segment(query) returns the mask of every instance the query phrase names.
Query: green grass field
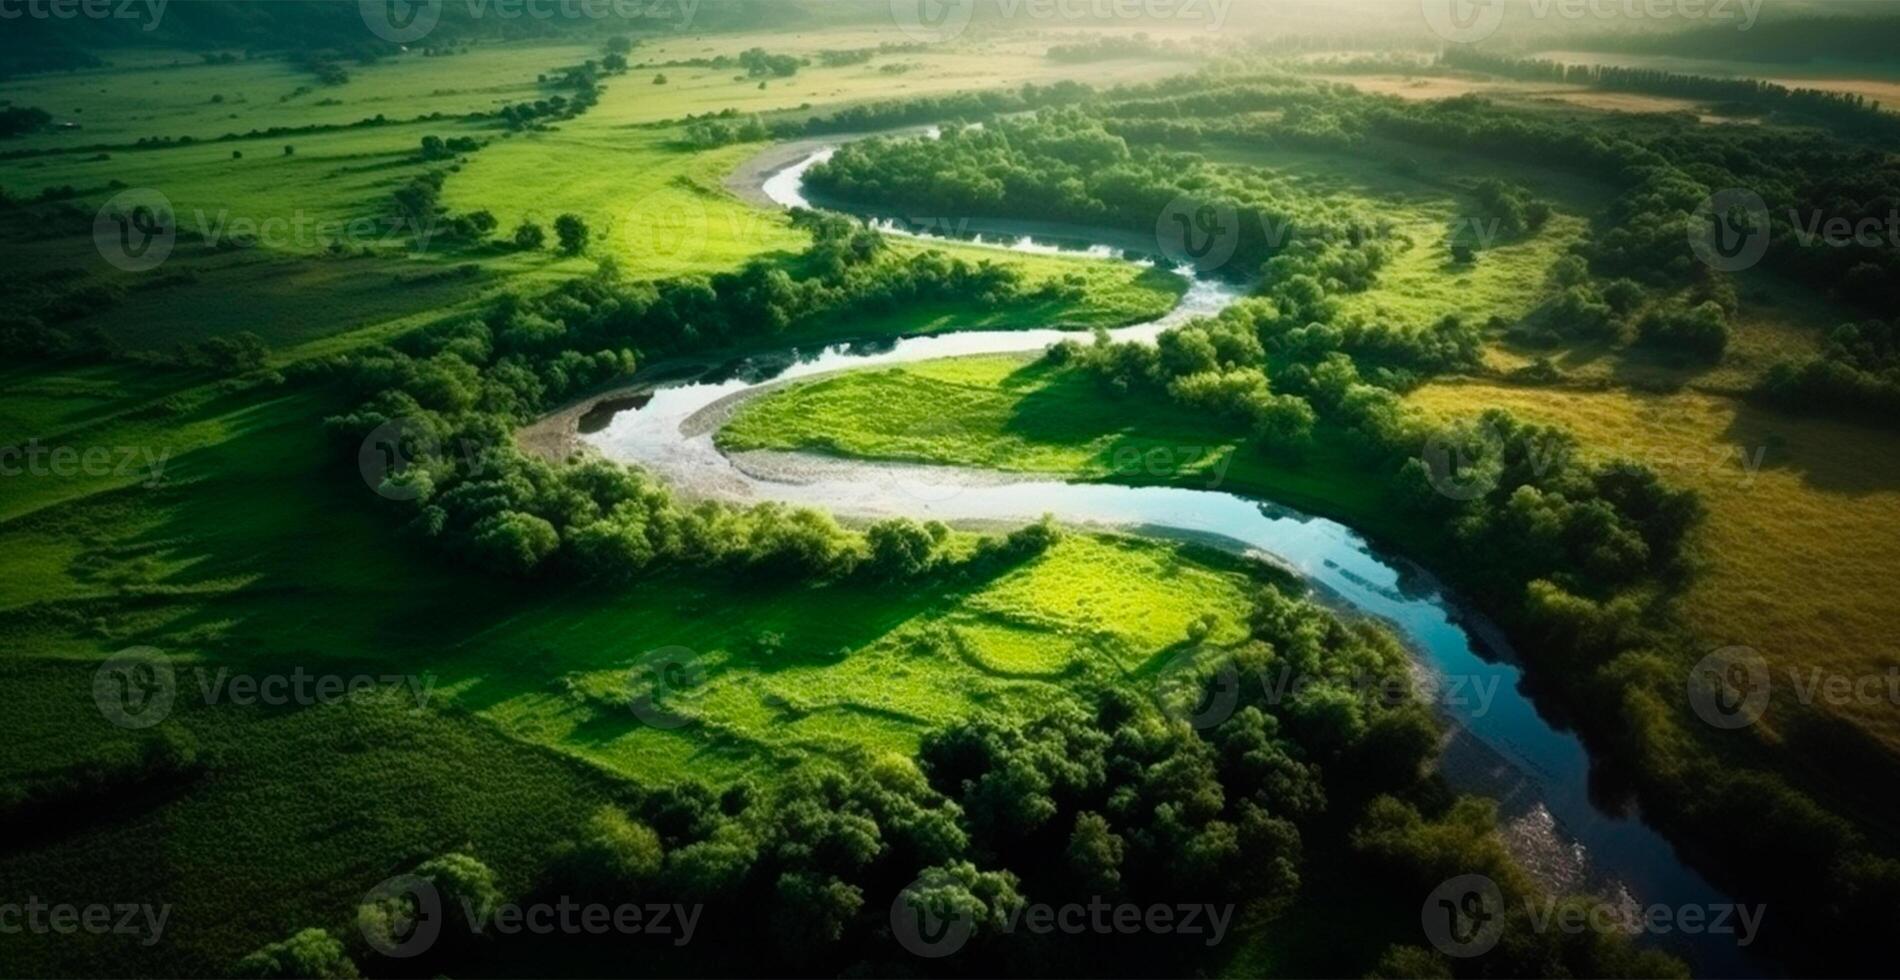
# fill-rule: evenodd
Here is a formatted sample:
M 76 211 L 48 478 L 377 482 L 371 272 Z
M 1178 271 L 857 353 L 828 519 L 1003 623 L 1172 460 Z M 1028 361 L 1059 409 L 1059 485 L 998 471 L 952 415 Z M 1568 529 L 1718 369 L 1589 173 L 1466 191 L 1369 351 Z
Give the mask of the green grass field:
M 1275 462 L 1238 428 L 1153 396 L 1115 395 L 1078 369 L 1050 367 L 1031 357 L 1012 355 L 955 359 L 843 374 L 790 386 L 744 405 L 716 439 L 727 450 L 775 449 L 908 462 L 936 462 L 1021 473 L 1136 484 L 1162 483 L 1251 494 L 1343 520 L 1392 541 L 1416 542 L 1420 531 L 1389 511 L 1379 486 L 1356 473 L 1346 452 L 1321 434 L 1313 451 L 1297 464 Z
M 1134 684 L 1207 613 L 1237 639 L 1257 583 L 1249 569 L 1175 545 L 1077 535 L 1040 560 L 974 580 L 769 590 L 732 581 L 667 579 L 613 592 L 521 587 L 455 569 L 403 537 L 377 499 L 322 437 L 318 421 L 345 406 L 320 386 L 227 385 L 191 371 L 155 371 L 124 364 L 1 367 L 0 431 L 55 447 L 131 449 L 143 463 L 123 472 L 7 477 L 0 493 L 0 626 L 4 713 L 23 724 L 0 780 L 30 784 L 133 737 L 100 716 L 91 687 L 99 659 L 130 646 L 156 646 L 179 666 L 181 701 L 165 729 L 190 732 L 214 764 L 184 792 L 126 799 L 80 823 L 16 841 L 0 854 L 9 890 L 173 903 L 176 941 L 155 952 L 121 944 L 9 943 L 8 973 L 112 973 L 125 961 L 155 973 L 220 974 L 241 954 L 314 922 L 344 927 L 364 888 L 426 857 L 459 847 L 481 854 L 516 891 L 599 802 L 638 786 L 773 773 L 807 759 L 913 751 L 924 732 L 981 708 L 1038 707 L 1081 696 L 1081 681 Z M 22 195 L 70 183 L 90 210 L 122 184 L 164 189 L 188 229 L 232 220 L 338 222 L 386 216 L 392 190 L 430 167 L 415 151 L 422 135 L 472 135 L 492 142 L 456 165 L 443 194 L 450 210 L 491 209 L 507 227 L 573 209 L 597 228 L 586 258 L 368 241 L 375 256 L 328 257 L 318 234 L 267 237 L 257 248 L 218 251 L 181 238 L 160 282 L 104 267 L 88 233 L 0 241 L 0 255 L 27 275 L 82 272 L 121 291 L 117 304 L 74 323 L 106 325 L 126 347 L 154 350 L 249 329 L 267 341 L 278 364 L 344 352 L 476 310 L 493 293 L 590 273 L 606 255 L 641 279 L 714 272 L 805 247 L 781 214 L 751 208 L 723 190 L 723 177 L 761 145 L 692 152 L 656 121 L 730 106 L 763 109 L 889 93 L 891 76 L 859 68 L 813 70 L 764 92 L 725 73 L 675 70 L 666 88 L 634 75 L 611 82 L 601 106 L 552 132 L 512 136 L 458 118 L 174 147 L 44 155 L 0 161 L 0 185 Z M 593 53 L 573 46 L 499 45 L 444 59 L 404 58 L 354 69 L 347 84 L 292 96 L 309 79 L 280 62 L 128 68 L 33 79 L 8 94 L 83 118 L 83 131 L 32 137 L 29 149 L 233 131 L 484 110 L 546 93 L 533 77 Z M 1086 298 L 974 310 L 950 305 L 805 328 L 796 342 L 980 328 L 1118 325 L 1162 314 L 1183 288 L 1177 277 L 1127 266 L 946 246 L 961 257 L 1019 265 L 1031 281 L 1080 281 Z M 425 711 L 376 697 L 296 710 L 205 703 L 194 680 L 221 670 L 266 677 L 300 669 L 317 674 L 400 673 L 433 685 Z M 668 703 L 691 720 L 676 731 L 644 724 L 625 704 L 642 655 L 671 645 L 691 650 L 705 683 Z M 942 90 L 1062 74 L 1028 50 L 930 55 L 946 71 L 897 84 Z M 655 58 L 700 56 L 684 39 Z
M 139 738 L 102 718 L 92 684 L 101 659 L 131 647 L 157 647 L 180 671 L 180 701 L 164 730 L 190 733 L 210 762 L 187 786 L 116 797 L 67 826 L 34 828 L 0 846 L 0 892 L 175 904 L 175 940 L 154 953 L 123 943 L 9 942 L 0 974 L 219 974 L 248 951 L 313 923 L 343 928 L 367 886 L 446 850 L 478 852 L 518 892 L 598 805 L 659 784 L 768 778 L 810 762 L 913 755 L 926 732 L 988 709 L 1023 715 L 1083 699 L 1098 684 L 1153 694 L 1155 673 L 1209 616 L 1214 645 L 1239 642 L 1266 570 L 1214 551 L 1131 537 L 1074 532 L 1037 559 L 889 585 L 858 579 L 789 586 L 670 571 L 624 586 L 505 580 L 469 571 L 415 540 L 324 434 L 321 420 L 358 404 L 313 366 L 423 328 L 477 316 L 501 292 L 535 293 L 610 265 L 632 280 L 710 275 L 797 253 L 810 242 L 782 213 L 746 204 L 725 181 L 766 143 L 690 149 L 682 119 L 703 112 L 816 113 L 863 101 L 1079 79 L 1098 85 L 1154 81 L 1195 67 L 1185 55 L 1066 65 L 1043 55 L 1056 36 L 976 36 L 961 44 L 880 51 L 869 62 L 763 81 L 731 69 L 644 66 L 608 80 L 600 104 L 544 131 L 511 134 L 477 114 L 556 92 L 536 76 L 600 55 L 598 44 L 482 43 L 462 55 L 388 57 L 329 87 L 280 59 L 211 65 L 163 52 L 117 67 L 9 80 L 7 98 L 83 127 L 9 141 L 0 186 L 19 199 L 70 184 L 74 214 L 56 230 L 0 228 L 0 259 L 20 283 L 93 282 L 112 301 L 63 325 L 106 328 L 124 348 L 152 352 L 249 330 L 271 347 L 271 370 L 237 380 L 122 361 L 0 364 L 0 441 L 105 452 L 106 472 L 0 476 L 0 716 L 14 721 L 0 787 L 30 785 Z M 1461 377 L 1413 391 L 1411 404 L 1444 417 L 1500 405 L 1575 429 L 1588 447 L 1691 462 L 1663 476 L 1700 490 L 1710 509 L 1683 615 L 1700 638 L 1760 647 L 1773 663 L 1859 673 L 1890 669 L 1900 615 L 1876 584 L 1900 564 L 1894 440 L 1845 423 L 1786 419 L 1733 398 L 1775 358 L 1808 350 L 1839 309 L 1775 283 L 1752 283 L 1729 360 L 1705 371 L 1626 351 L 1561 351 L 1566 385 L 1541 390 Z M 1021 355 L 934 362 L 812 379 L 749 402 L 716 437 L 725 450 L 794 450 L 1072 478 L 1230 490 L 1338 519 L 1407 553 L 1427 554 L 1446 532 L 1402 516 L 1326 427 L 1301 461 L 1277 461 L 1236 427 L 1155 397 L 1113 395 L 1087 375 Z M 1474 322 L 1522 320 L 1544 300 L 1549 266 L 1585 238 L 1608 190 L 1553 172 L 1431 151 L 1398 168 L 1350 154 L 1217 145 L 1206 156 L 1388 219 L 1406 243 L 1372 289 L 1343 298 L 1348 319 L 1418 327 L 1452 312 Z M 897 240 L 900 254 L 930 248 L 1019 268 L 1027 282 L 1078 284 L 1081 299 L 917 306 L 845 321 L 805 322 L 767 347 L 977 329 L 1114 327 L 1161 316 L 1183 292 L 1179 276 L 1137 266 Z M 1367 939 L 1342 855 L 1321 854 L 1305 902 L 1232 954 L 1233 975 L 1301 975 L 1336 964 L 1307 947 Z M 395 189 L 440 169 L 447 212 L 491 211 L 504 238 L 517 223 L 580 214 L 594 233 L 585 256 L 388 235 Z M 91 212 L 121 188 L 155 188 L 170 197 L 187 232 L 161 274 L 126 274 L 103 264 L 88 227 Z M 395 674 L 428 687 L 423 708 L 386 693 L 300 709 L 208 703 L 196 681 L 217 671 L 264 677 L 293 672 Z M 1474 266 L 1449 263 L 1446 240 L 1469 220 L 1472 183 L 1490 175 L 1524 183 L 1558 210 L 1542 233 L 1485 249 Z M 669 35 L 636 48 L 635 63 L 711 58 L 761 46 L 793 54 L 879 45 L 890 33 L 813 28 L 769 34 Z M 290 228 L 250 248 L 211 248 L 190 232 L 225 234 L 234 222 Z M 649 668 L 657 651 L 682 658 L 693 683 L 656 693 Z M 1900 724 L 1878 706 L 1846 717 L 1900 752 Z M 424 136 L 485 141 L 450 162 L 421 159 Z M 654 693 L 679 725 L 652 725 L 629 700 Z M 291 123 L 326 130 L 223 141 L 221 135 Z M 1731 449 L 1768 448 L 1759 474 L 1726 465 Z M 1497 343 L 1486 352 L 1491 369 L 1519 367 L 1530 355 Z M 373 228 L 333 256 L 331 227 Z M 182 136 L 195 143 L 137 148 L 136 140 Z

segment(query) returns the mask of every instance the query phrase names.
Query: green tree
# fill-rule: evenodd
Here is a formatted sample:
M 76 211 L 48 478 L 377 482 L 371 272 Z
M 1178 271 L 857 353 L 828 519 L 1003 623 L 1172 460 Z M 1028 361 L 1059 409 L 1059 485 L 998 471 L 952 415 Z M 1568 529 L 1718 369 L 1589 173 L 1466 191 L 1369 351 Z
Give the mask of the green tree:
M 1078 812 L 1067 846 L 1067 863 L 1083 889 L 1093 894 L 1111 893 L 1118 887 L 1125 844 L 1123 838 L 1113 832 L 1106 818 L 1094 812 Z
M 896 579 L 915 577 L 929 568 L 932 563 L 937 541 L 926 527 L 913 520 L 901 518 L 874 524 L 866 531 L 866 540 L 870 553 L 869 566 L 873 573 L 884 577 Z
M 532 221 L 523 221 L 515 230 L 513 234 L 513 240 L 516 247 L 525 250 L 538 250 L 544 247 L 547 239 L 546 230 L 539 224 Z
M 554 228 L 559 244 L 559 249 L 563 254 L 576 255 L 583 253 L 589 245 L 590 230 L 583 218 L 573 213 L 564 213 L 555 219 Z
M 660 837 L 651 829 L 613 806 L 603 806 L 588 820 L 584 837 L 565 848 L 557 860 L 569 880 L 616 894 L 626 894 L 654 880 L 663 866 L 665 854 Z
M 266 945 L 240 960 L 233 969 L 234 975 L 261 980 L 353 980 L 360 975 L 342 943 L 324 929 L 307 928 L 282 941 Z

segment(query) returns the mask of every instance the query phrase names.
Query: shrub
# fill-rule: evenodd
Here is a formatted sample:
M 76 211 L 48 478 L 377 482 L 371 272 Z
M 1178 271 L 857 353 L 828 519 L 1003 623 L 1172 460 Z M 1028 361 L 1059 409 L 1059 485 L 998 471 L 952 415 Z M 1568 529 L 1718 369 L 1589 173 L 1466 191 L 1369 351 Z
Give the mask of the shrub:
M 514 230 L 512 238 L 516 247 L 525 250 L 539 250 L 545 246 L 547 235 L 546 230 L 540 225 L 531 221 L 524 221 Z
M 564 213 L 555 219 L 554 228 L 559 244 L 559 250 L 565 255 L 579 255 L 587 249 L 591 232 L 583 218 L 573 213 Z
M 284 941 L 269 944 L 242 959 L 233 969 L 234 975 L 261 980 L 354 980 L 360 975 L 341 942 L 324 929 L 307 927 Z

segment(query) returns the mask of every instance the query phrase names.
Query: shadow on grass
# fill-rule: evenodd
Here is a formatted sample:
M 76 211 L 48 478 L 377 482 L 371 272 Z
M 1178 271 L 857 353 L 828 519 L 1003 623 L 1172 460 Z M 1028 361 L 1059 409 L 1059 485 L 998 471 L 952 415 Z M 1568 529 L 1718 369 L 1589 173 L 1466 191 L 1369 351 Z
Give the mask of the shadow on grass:
M 1819 415 L 1793 414 L 1750 401 L 1740 401 L 1722 437 L 1761 470 L 1797 473 L 1807 487 L 1823 492 L 1858 497 L 1891 492 L 1900 488 L 1900 436 L 1886 428 Z
M 378 498 L 322 435 L 318 420 L 334 409 L 315 393 L 301 393 L 258 405 L 253 394 L 214 400 L 186 421 L 220 418 L 237 429 L 235 436 L 178 457 L 179 484 L 162 491 L 120 490 L 106 496 L 137 513 L 135 534 L 117 533 L 114 505 L 99 508 L 98 546 L 75 573 L 90 576 L 106 595 L 56 604 L 74 621 L 99 621 L 125 646 L 148 645 L 236 674 L 273 675 L 300 669 L 313 674 L 428 677 L 434 693 L 427 705 L 477 713 L 534 694 L 568 697 L 550 683 L 569 674 L 629 670 L 651 649 L 681 644 L 706 657 L 723 650 L 733 666 L 766 673 L 832 662 L 839 650 L 860 650 L 913 619 L 954 607 L 1022 565 L 999 560 L 950 566 L 920 580 L 883 584 L 857 578 L 819 584 L 774 582 L 677 570 L 611 589 L 568 580 L 507 581 L 468 570 L 401 534 L 401 511 Z M 580 743 L 609 741 L 645 724 L 630 711 L 617 717 L 582 698 L 573 704 L 596 715 L 574 734 Z M 143 558 L 143 574 L 112 583 L 98 568 Z M 768 633 L 781 637 L 778 655 L 751 654 L 751 641 Z

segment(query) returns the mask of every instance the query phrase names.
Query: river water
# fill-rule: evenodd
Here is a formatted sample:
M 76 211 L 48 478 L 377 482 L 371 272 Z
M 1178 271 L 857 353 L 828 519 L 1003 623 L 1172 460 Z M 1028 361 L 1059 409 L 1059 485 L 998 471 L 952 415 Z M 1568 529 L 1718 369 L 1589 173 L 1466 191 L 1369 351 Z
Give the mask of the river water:
M 859 518 L 903 516 L 965 524 L 1024 523 L 1051 512 L 1062 522 L 1205 540 L 1258 555 L 1301 574 L 1328 605 L 1387 622 L 1417 656 L 1423 686 L 1452 731 L 1440 766 L 1456 789 L 1497 798 L 1507 841 L 1520 861 L 1551 889 L 1607 895 L 1630 914 L 1657 906 L 1709 908 L 1731 904 L 1629 806 L 1606 803 L 1593 794 L 1593 761 L 1579 737 L 1544 714 L 1524 689 L 1524 675 L 1498 632 L 1451 601 L 1429 575 L 1407 562 L 1382 554 L 1347 526 L 1239 495 L 1207 490 L 1072 483 L 942 467 L 876 463 L 792 454 L 723 454 L 712 436 L 736 404 L 786 382 L 832 372 L 966 355 L 1036 351 L 1076 334 L 1047 329 L 961 333 L 761 355 L 730 366 L 718 376 L 655 386 L 649 396 L 584 429 L 582 437 L 610 458 L 637 465 L 690 495 L 747 503 L 777 501 Z M 1699 976 L 1755 976 L 1776 971 L 1726 933 L 1676 934 L 1638 937 L 1690 959 Z M 1149 341 L 1170 326 L 1217 312 L 1241 297 L 1237 286 L 1181 270 L 1190 283 L 1179 305 L 1160 320 L 1110 332 L 1116 339 Z M 1118 243 L 991 231 L 982 241 L 997 248 L 1067 254 L 1107 261 L 1143 260 Z M 781 206 L 808 206 L 801 184 L 805 171 L 834 152 L 827 147 L 763 179 L 762 191 Z M 912 235 L 908 227 L 886 224 L 887 230 Z

